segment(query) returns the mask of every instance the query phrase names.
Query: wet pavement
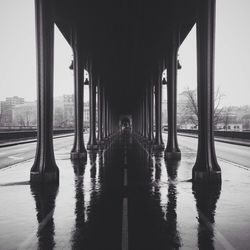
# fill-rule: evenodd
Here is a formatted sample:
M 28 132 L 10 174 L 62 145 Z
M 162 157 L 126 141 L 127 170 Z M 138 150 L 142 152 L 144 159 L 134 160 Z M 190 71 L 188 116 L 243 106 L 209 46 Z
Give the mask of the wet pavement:
M 0 170 L 0 249 L 79 249 L 126 250 L 197 249 L 250 249 L 250 194 L 250 171 L 219 160 L 222 170 L 222 187 L 215 187 L 193 186 L 190 181 L 196 154 L 193 150 L 187 148 L 182 153 L 182 160 L 178 162 L 166 162 L 160 154 L 154 154 L 129 135 L 122 135 L 112 142 L 104 151 L 88 154 L 87 162 L 72 162 L 69 158 L 70 145 L 59 149 L 56 155 L 57 164 L 60 170 L 60 183 L 58 187 L 31 188 L 29 184 L 29 173 L 33 160 L 28 161 Z

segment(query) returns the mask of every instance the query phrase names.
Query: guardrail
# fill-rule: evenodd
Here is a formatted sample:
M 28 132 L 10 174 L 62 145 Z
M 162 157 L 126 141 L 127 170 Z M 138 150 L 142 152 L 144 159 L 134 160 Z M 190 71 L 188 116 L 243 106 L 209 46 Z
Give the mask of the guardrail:
M 214 131 L 214 135 L 220 137 L 228 138 L 241 139 L 245 139 L 250 140 L 250 131 Z M 178 129 L 177 132 L 184 133 L 194 134 L 198 134 L 198 130 L 180 129 Z
M 21 139 L 28 138 L 36 138 L 37 136 L 37 131 L 35 130 L 32 130 L 28 131 L 11 131 L 5 132 L 7 131 L 1 131 L 0 134 L 0 141 L 3 140 Z M 55 129 L 57 130 L 53 130 L 53 134 L 55 135 L 69 133 L 71 133 L 75 130 L 71 129 Z

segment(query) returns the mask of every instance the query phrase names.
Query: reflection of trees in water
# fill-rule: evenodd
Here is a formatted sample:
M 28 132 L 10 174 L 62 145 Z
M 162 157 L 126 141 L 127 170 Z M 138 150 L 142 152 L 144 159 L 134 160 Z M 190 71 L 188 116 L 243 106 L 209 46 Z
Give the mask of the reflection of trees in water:
M 54 249 L 55 243 L 54 239 L 55 229 L 53 216 L 55 207 L 55 202 L 58 191 L 58 186 L 54 185 L 50 185 L 46 184 L 48 185 L 36 186 L 32 186 L 31 184 L 31 192 L 35 200 L 37 213 L 37 219 L 39 224 L 37 232 L 38 242 L 38 249 L 45 249 L 47 250 Z
M 215 249 L 214 246 L 214 226 L 215 220 L 214 220 L 216 208 L 216 204 L 220 196 L 221 186 L 219 185 L 210 185 L 206 184 L 208 185 L 193 185 L 193 193 L 196 200 L 196 205 L 198 214 L 198 218 L 197 218 L 199 223 L 198 228 L 198 245 L 199 249 Z

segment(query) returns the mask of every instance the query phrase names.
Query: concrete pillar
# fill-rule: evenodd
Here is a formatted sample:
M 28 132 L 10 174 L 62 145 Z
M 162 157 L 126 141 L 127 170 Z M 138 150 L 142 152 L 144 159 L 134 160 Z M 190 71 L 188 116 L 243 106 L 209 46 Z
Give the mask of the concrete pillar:
M 107 141 L 109 136 L 108 131 L 108 101 L 107 94 L 105 94 L 105 140 Z
M 177 122 L 177 66 L 178 64 L 177 59 L 177 55 L 179 44 L 179 32 L 175 30 L 172 34 L 172 41 L 169 52 L 167 66 L 167 97 L 168 103 L 167 101 L 168 111 L 168 139 L 166 148 L 164 154 L 165 152 L 165 158 L 168 159 L 173 159 L 177 160 L 181 159 L 181 153 L 178 145 L 177 136 L 177 126 L 176 128 Z
M 79 41 L 80 40 L 77 33 L 77 28 L 74 28 L 72 32 L 72 44 L 74 60 L 73 59 L 74 81 L 74 99 L 75 117 L 75 121 L 74 142 L 73 147 L 71 151 L 71 159 L 74 160 L 84 159 L 85 161 L 87 158 L 87 153 L 84 145 L 83 132 L 83 113 L 84 93 L 83 95 L 84 88 L 83 69 L 84 71 L 83 62 L 80 56 L 82 56 L 80 48 Z
M 146 134 L 145 127 L 145 107 L 144 103 L 145 99 L 144 101 L 144 95 L 142 98 L 141 108 L 142 110 L 142 136 L 144 140 Z
M 143 121 L 142 120 L 143 126 L 143 139 L 146 139 L 147 134 L 146 131 L 146 104 L 145 97 L 145 93 L 143 93 L 142 102 L 142 107 Z
M 107 113 L 106 108 L 106 92 L 104 88 L 103 89 L 103 98 L 102 103 L 103 115 L 102 119 L 103 127 L 103 137 L 104 141 L 106 140 L 107 136 L 107 132 L 106 117 Z
M 110 111 L 108 99 L 106 101 L 106 113 L 107 111 L 106 116 L 106 124 L 107 128 L 106 126 L 107 130 L 107 139 L 109 139 L 110 133 L 110 129 L 109 125 L 110 127 L 109 119 L 110 115 Z
M 148 140 L 150 144 L 152 144 L 154 139 L 153 130 L 153 85 L 152 81 L 151 81 L 148 88 L 148 94 L 147 98 L 148 100 Z
M 159 70 L 155 84 L 155 124 L 156 130 L 154 144 L 154 149 L 157 150 L 163 150 L 164 148 L 164 144 L 162 138 L 162 84 L 161 75 L 161 71 Z
M 89 78 L 90 76 L 89 87 L 89 98 L 90 116 L 90 128 L 89 139 L 87 147 L 88 150 L 94 150 L 98 149 L 98 146 L 96 138 L 96 78 L 93 77 L 92 69 L 91 71 L 90 69 Z
M 30 178 L 31 184 L 40 183 L 59 183 L 59 170 L 55 162 L 53 143 L 53 79 L 54 47 L 54 18 L 53 14 L 54 2 L 53 0 L 36 0 L 35 3 L 36 36 L 37 58 L 37 107 L 38 121 L 37 144 L 35 160 L 30 173 Z
M 101 86 L 100 81 L 99 79 L 98 84 L 98 142 L 99 146 L 102 145 L 103 145 L 103 86 Z
M 213 121 L 214 111 L 214 50 L 215 28 L 215 8 L 216 0 L 205 0 L 203 1 L 198 1 L 197 32 L 197 52 L 198 94 L 198 130 L 199 128 L 198 137 L 198 151 L 195 165 L 194 165 L 192 175 L 194 182 L 204 182 L 221 183 L 221 169 L 217 162 L 214 145 Z
M 149 93 L 148 88 L 148 86 L 146 86 L 144 97 L 144 101 L 145 113 L 145 137 L 147 143 L 148 141 L 148 125 L 149 121 L 148 108 L 148 91 Z

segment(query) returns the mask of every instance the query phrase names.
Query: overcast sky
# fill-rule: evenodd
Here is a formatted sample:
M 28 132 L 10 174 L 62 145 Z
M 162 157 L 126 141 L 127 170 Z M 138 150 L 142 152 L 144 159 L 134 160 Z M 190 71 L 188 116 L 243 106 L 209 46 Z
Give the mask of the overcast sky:
M 0 101 L 9 96 L 17 95 L 31 101 L 36 99 L 36 74 L 35 41 L 34 0 L 0 0 L 0 28 L 1 32 L 0 49 Z M 224 94 L 223 105 L 250 105 L 250 66 L 249 60 L 250 50 L 250 31 L 249 27 L 250 21 L 250 0 L 217 0 L 217 11 L 215 73 L 215 84 L 220 87 L 222 93 Z M 54 66 L 55 92 L 55 96 L 73 93 L 73 74 L 68 68 L 72 59 L 72 53 L 70 48 L 56 27 L 55 32 L 55 61 Z M 195 89 L 197 84 L 196 77 L 196 32 L 194 28 L 184 42 L 179 51 L 179 58 L 181 62 L 182 68 L 178 73 L 178 93 L 182 92 L 187 87 Z M 86 97 L 89 93 L 85 93 Z

